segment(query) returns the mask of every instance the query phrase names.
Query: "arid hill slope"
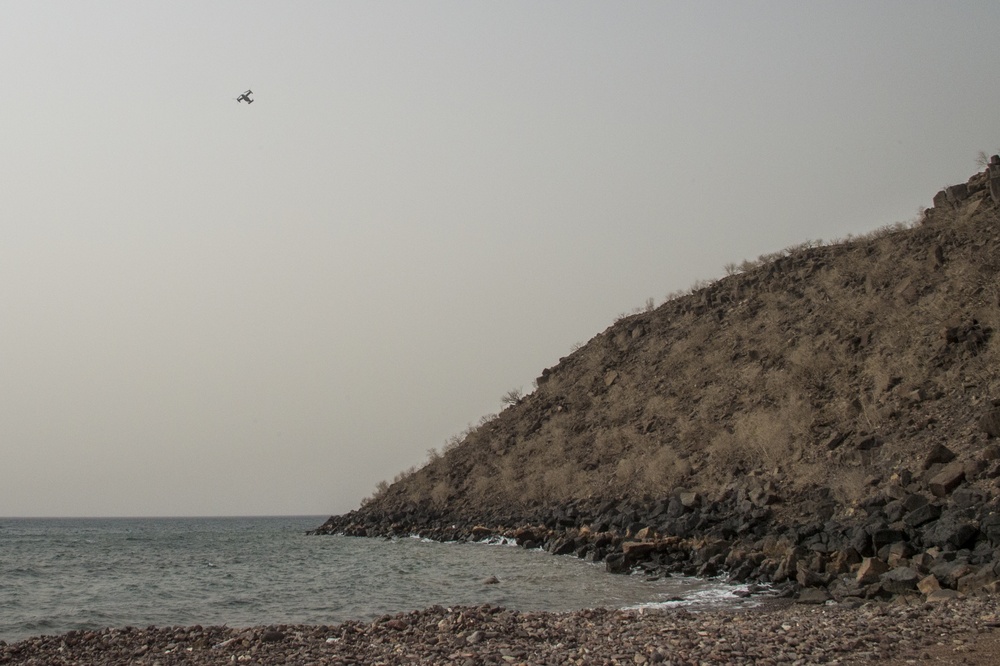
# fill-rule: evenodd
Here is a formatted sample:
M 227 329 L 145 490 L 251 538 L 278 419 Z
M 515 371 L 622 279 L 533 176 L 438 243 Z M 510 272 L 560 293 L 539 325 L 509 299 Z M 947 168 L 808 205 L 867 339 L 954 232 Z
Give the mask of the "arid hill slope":
M 358 513 L 400 516 L 429 510 L 441 520 L 501 525 L 539 516 L 580 500 L 654 501 L 686 490 L 710 499 L 741 492 L 771 495 L 766 502 L 782 519 L 801 523 L 819 498 L 834 505 L 838 516 L 850 516 L 860 501 L 892 486 L 913 489 L 939 471 L 950 454 L 935 447 L 943 445 L 963 464 L 961 478 L 989 498 L 997 495 L 1000 449 L 989 441 L 1000 426 L 1000 340 L 1000 210 L 990 192 L 988 171 L 939 194 L 921 222 L 912 228 L 894 227 L 833 245 L 797 248 L 751 264 L 709 286 L 642 313 L 626 316 L 541 374 L 534 391 L 456 441 L 420 469 L 404 473 L 369 499 Z

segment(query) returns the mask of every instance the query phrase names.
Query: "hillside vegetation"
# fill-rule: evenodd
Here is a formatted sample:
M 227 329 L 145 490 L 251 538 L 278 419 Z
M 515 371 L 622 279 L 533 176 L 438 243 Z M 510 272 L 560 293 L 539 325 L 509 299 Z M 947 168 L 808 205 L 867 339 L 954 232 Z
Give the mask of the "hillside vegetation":
M 988 445 L 985 421 L 995 417 L 994 401 L 1000 398 L 1000 351 L 992 333 L 1000 326 L 1000 210 L 990 196 L 986 172 L 963 185 L 943 191 L 917 225 L 887 227 L 862 237 L 824 246 L 805 245 L 734 269 L 730 276 L 650 310 L 623 318 L 541 374 L 535 391 L 524 397 L 510 396 L 511 406 L 453 441 L 421 468 L 403 473 L 366 502 L 364 510 L 397 513 L 431 506 L 446 519 L 529 516 L 542 507 L 583 499 L 651 499 L 691 490 L 712 498 L 739 487 L 766 487 L 793 513 L 795 497 L 831 496 L 840 512 L 848 512 L 876 488 L 892 484 L 907 485 L 925 472 L 924 460 L 941 444 L 970 465 L 965 478 L 993 491 L 1000 451 Z

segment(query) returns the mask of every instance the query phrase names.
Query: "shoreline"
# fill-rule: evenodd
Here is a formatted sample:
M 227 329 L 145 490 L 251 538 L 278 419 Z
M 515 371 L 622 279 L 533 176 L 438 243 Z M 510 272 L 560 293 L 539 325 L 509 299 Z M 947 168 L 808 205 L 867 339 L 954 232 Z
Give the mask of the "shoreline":
M 383 616 L 370 622 L 350 621 L 334 625 L 277 625 L 242 628 L 192 626 L 105 629 L 36 637 L 0 647 L 0 664 L 92 664 L 96 666 L 136 665 L 295 664 L 335 665 L 362 664 L 578 664 L 860 664 L 880 661 L 885 666 L 909 663 L 994 664 L 1000 644 L 1000 600 L 994 597 L 977 597 L 931 604 L 913 599 L 818 605 L 795 604 L 787 600 L 773 600 L 751 607 L 690 611 L 683 609 L 608 610 L 589 609 L 564 613 L 511 611 L 497 606 L 433 607 L 419 611 Z

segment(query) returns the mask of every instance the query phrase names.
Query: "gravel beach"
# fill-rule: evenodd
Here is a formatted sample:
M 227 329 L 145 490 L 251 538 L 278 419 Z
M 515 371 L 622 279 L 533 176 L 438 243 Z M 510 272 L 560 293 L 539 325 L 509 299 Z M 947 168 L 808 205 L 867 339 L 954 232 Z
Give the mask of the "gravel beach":
M 0 647 L 0 664 L 76 665 L 271 664 L 335 665 L 360 664 L 513 664 L 633 664 L 883 664 L 933 663 L 986 665 L 1000 663 L 1000 602 L 995 598 L 977 598 L 930 604 L 917 600 L 810 606 L 772 600 L 756 607 L 693 612 L 681 609 L 611 610 L 595 609 L 566 613 L 517 612 L 493 606 L 440 608 L 382 617 L 370 622 L 347 622 L 333 626 L 279 625 L 248 628 L 184 627 L 114 628 L 33 638 Z

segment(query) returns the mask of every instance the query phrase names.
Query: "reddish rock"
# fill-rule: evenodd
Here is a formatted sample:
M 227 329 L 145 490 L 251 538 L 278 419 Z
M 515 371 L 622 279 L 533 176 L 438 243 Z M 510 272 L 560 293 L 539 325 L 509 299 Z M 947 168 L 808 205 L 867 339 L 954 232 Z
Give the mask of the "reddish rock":
M 942 589 L 938 579 L 933 575 L 929 575 L 921 579 L 917 584 L 917 588 L 922 594 L 927 595 L 938 590 Z
M 943 497 L 951 493 L 965 478 L 965 467 L 963 463 L 959 462 L 953 462 L 947 465 L 930 480 L 928 484 L 928 488 L 936 497 Z
M 880 576 L 889 570 L 888 565 L 880 559 L 866 556 L 863 560 L 856 576 L 856 582 L 860 585 L 865 585 L 878 582 Z

